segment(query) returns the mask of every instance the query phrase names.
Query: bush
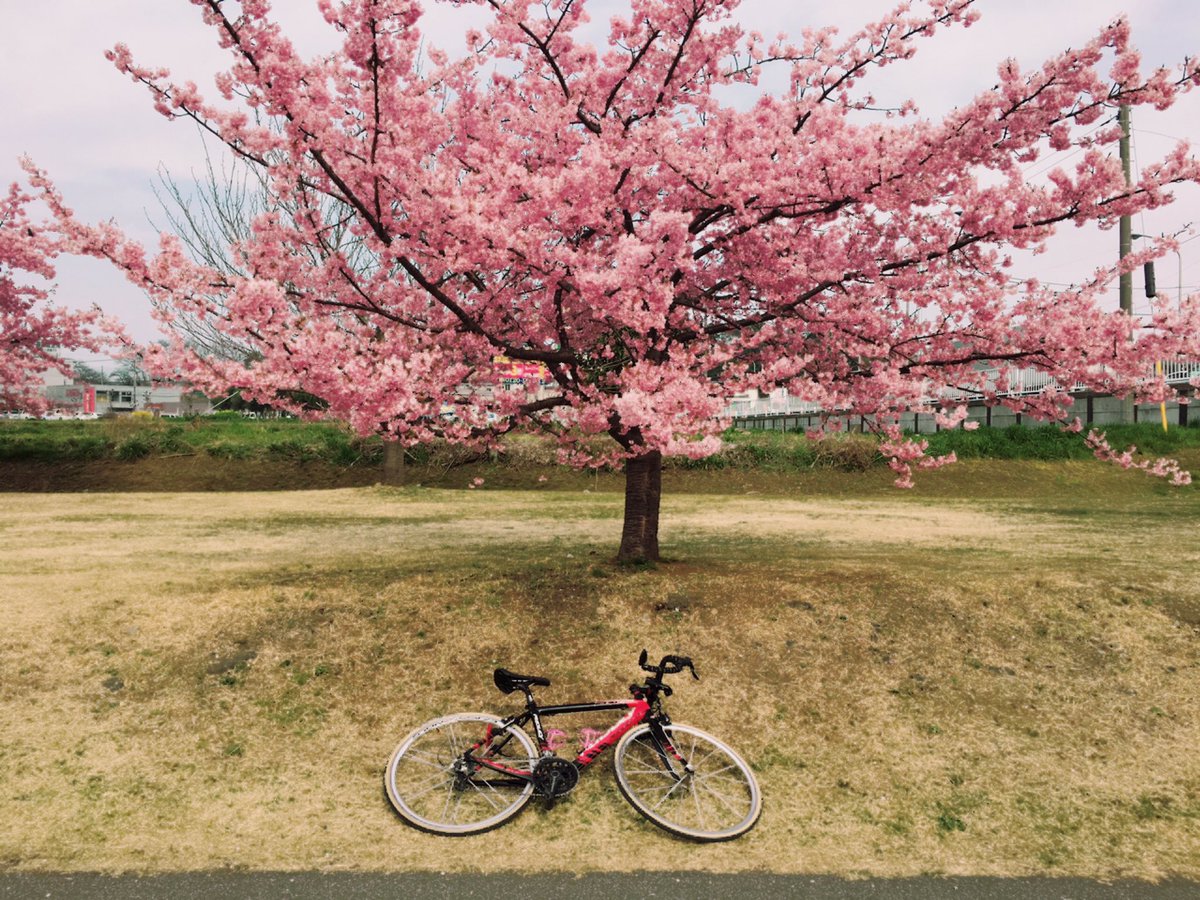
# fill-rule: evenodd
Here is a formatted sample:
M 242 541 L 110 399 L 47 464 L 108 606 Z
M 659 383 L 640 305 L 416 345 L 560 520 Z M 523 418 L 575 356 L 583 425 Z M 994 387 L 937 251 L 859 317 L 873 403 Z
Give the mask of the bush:
M 186 440 L 186 432 L 183 426 L 177 425 L 171 425 L 166 431 L 158 434 L 157 449 L 159 453 L 184 453 L 191 449 L 190 445 Z
M 112 445 L 108 438 L 91 422 L 45 422 L 33 420 L 0 421 L 0 460 L 51 462 L 104 458 L 109 455 Z
M 345 467 L 357 462 L 361 455 L 356 438 L 352 433 L 343 428 L 330 428 L 320 433 L 320 442 L 315 449 L 317 457 L 325 460 L 334 465 Z
M 382 460 L 382 441 L 376 436 L 360 438 L 337 423 L 290 420 L 252 420 L 235 411 L 186 421 L 126 417 L 95 421 L 0 420 L 0 459 L 54 462 L 111 458 L 131 461 L 153 455 L 204 452 L 214 457 L 237 460 L 269 458 L 308 461 L 318 460 L 341 467 L 379 465 Z M 831 433 L 815 440 L 800 432 L 729 430 L 722 436 L 726 446 L 720 453 L 703 459 L 670 458 L 664 461 L 669 468 L 688 470 L 755 469 L 782 472 L 822 467 L 859 473 L 882 463 L 873 434 Z M 1083 436 L 1049 426 L 959 429 L 915 436 L 928 441 L 930 455 L 953 453 L 963 459 L 1090 460 Z M 491 462 L 519 470 L 555 465 L 558 451 L 554 439 L 515 434 L 506 438 L 500 450 L 491 454 L 439 440 L 405 449 L 407 464 L 447 471 L 476 462 Z M 1173 427 L 1165 434 L 1157 423 L 1101 426 L 1113 448 L 1123 449 L 1131 443 L 1148 456 L 1172 456 L 1186 448 L 1200 448 L 1200 427 Z M 607 441 L 597 439 L 594 449 L 599 453 L 610 449 Z
M 288 437 L 271 443 L 265 448 L 269 456 L 302 461 L 320 457 L 319 448 L 306 442 L 301 437 Z M 246 446 L 245 451 L 249 454 L 250 448 Z
M 839 469 L 845 471 L 865 471 L 882 460 L 879 450 L 879 440 L 873 436 L 858 434 L 842 434 L 840 435 L 826 435 L 811 442 L 814 457 L 812 465 Z
M 206 445 L 205 449 L 208 454 L 216 458 L 221 458 L 241 460 L 250 458 L 253 450 L 245 444 L 221 439 Z
M 503 458 L 507 464 L 518 468 L 535 467 L 554 465 L 557 461 L 556 447 L 551 442 L 522 435 L 506 438 L 503 449 Z
M 119 442 L 114 449 L 114 454 L 119 460 L 129 461 L 144 458 L 156 449 L 155 434 L 148 432 L 132 433 Z
M 937 455 L 953 452 L 961 459 L 978 458 L 1053 460 L 1086 459 L 1093 457 L 1084 440 L 1087 428 L 1081 433 L 1066 432 L 1054 425 L 1026 426 L 1013 425 L 1005 428 L 981 428 L 970 432 L 957 429 L 919 436 L 929 442 L 929 453 Z M 1117 425 L 1093 426 L 1097 431 L 1106 432 L 1109 443 L 1115 448 L 1122 449 L 1132 444 L 1142 452 L 1151 455 L 1173 453 L 1182 448 L 1200 446 L 1200 432 L 1194 429 L 1174 427 L 1164 433 L 1158 424 L 1140 423 L 1135 425 Z

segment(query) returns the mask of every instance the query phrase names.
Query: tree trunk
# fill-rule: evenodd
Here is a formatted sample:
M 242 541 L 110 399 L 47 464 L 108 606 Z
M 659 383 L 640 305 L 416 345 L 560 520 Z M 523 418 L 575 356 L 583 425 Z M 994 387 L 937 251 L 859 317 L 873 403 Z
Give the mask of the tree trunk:
M 626 563 L 650 562 L 659 560 L 658 536 L 658 523 L 661 492 L 662 457 L 660 452 L 653 451 L 627 460 L 624 523 L 618 561 Z
M 399 486 L 405 484 L 405 447 L 397 440 L 384 440 L 383 445 L 384 452 L 383 465 L 383 484 Z

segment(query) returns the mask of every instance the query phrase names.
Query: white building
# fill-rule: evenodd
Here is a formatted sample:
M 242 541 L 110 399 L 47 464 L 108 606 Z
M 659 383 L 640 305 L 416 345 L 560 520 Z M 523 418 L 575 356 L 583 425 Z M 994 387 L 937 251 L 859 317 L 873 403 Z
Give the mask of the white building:
M 52 408 L 66 415 L 91 415 L 122 414 L 141 411 L 170 416 L 204 414 L 211 411 L 211 405 L 207 398 L 197 392 L 190 391 L 181 386 L 136 384 L 98 384 L 72 383 L 46 386 L 45 393 Z

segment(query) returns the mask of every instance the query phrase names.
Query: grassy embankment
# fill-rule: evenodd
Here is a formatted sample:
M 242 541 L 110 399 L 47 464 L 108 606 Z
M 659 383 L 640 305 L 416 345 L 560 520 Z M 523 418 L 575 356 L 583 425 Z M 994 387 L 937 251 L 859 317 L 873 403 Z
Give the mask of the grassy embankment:
M 85 422 L 0 421 L 0 490 L 230 490 L 368 486 L 382 479 L 382 444 L 377 438 L 361 439 L 335 424 L 280 420 L 250 421 L 234 414 L 187 420 L 122 419 Z M 685 490 L 747 490 L 756 482 L 762 490 L 829 490 L 834 483 L 853 493 L 868 484 L 889 490 L 892 477 L 877 452 L 877 439 L 850 433 L 814 441 L 799 433 L 729 431 L 723 453 L 701 461 L 667 460 L 668 477 Z M 485 456 L 443 444 L 408 449 L 409 483 L 463 488 L 476 477 L 486 477 L 489 486 L 620 489 L 620 472 L 574 472 L 555 465 L 555 447 L 540 439 L 516 436 L 506 440 L 502 451 Z M 961 460 L 1086 461 L 1091 457 L 1080 435 L 1064 433 L 1054 427 L 956 430 L 926 436 L 932 454 L 956 453 Z M 1157 425 L 1110 427 L 1108 437 L 1115 448 L 1135 444 L 1147 454 L 1177 456 L 1185 465 L 1200 466 L 1200 427 L 1173 428 L 1165 435 Z
M 1077 874 L 1098 877 L 1200 877 L 1200 541 L 1195 530 L 1200 493 L 1093 462 L 970 461 L 922 476 L 914 493 L 888 489 L 889 471 L 671 470 L 664 495 L 663 546 L 671 561 L 651 570 L 614 567 L 621 498 L 583 483 L 554 491 L 522 474 L 533 490 L 491 490 L 504 473 L 494 465 L 482 490 L 372 488 L 296 493 L 9 494 L 0 517 L 0 857 L 0 865 L 17 869 L 350 868 L 374 869 L 681 868 L 859 873 Z M 535 807 L 493 834 L 457 841 L 423 835 L 400 824 L 382 799 L 381 770 L 391 748 L 418 722 L 444 712 L 508 707 L 489 682 L 495 664 L 552 677 L 545 701 L 622 695 L 640 648 L 693 654 L 704 681 L 681 681 L 671 712 L 730 741 L 755 765 L 766 795 L 759 828 L 732 845 L 686 846 L 642 822 L 623 802 L 608 771 L 588 773 L 573 796 L 549 813 Z

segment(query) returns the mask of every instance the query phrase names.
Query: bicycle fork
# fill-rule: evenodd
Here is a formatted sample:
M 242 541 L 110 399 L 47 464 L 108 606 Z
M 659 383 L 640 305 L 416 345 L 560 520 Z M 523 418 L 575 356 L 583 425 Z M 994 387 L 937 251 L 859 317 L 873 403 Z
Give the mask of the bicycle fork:
M 656 722 L 650 724 L 650 731 L 653 738 L 654 749 L 667 772 L 678 781 L 682 781 L 686 778 L 695 774 L 695 768 L 674 747 L 660 723 Z M 681 775 L 677 769 L 682 769 Z

